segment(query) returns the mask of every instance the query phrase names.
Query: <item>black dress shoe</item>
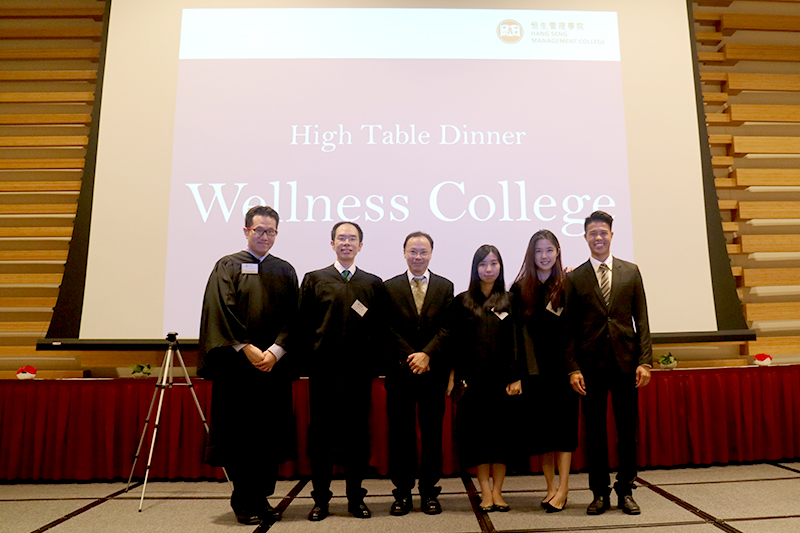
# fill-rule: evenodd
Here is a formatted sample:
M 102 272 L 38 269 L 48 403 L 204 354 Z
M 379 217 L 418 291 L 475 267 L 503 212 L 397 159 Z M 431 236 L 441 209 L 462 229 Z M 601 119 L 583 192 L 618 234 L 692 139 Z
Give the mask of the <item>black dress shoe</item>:
M 328 504 L 315 504 L 311 511 L 309 512 L 308 516 L 308 520 L 313 521 L 319 521 L 323 520 L 328 517 L 329 513 Z
M 348 512 L 352 514 L 355 518 L 366 519 L 371 518 L 371 513 L 369 509 L 363 501 L 357 502 L 350 502 L 348 505 Z
M 436 497 L 430 497 L 426 498 L 423 498 L 422 503 L 421 509 L 425 514 L 432 515 L 441 514 L 442 510 L 440 503 Z
M 610 508 L 610 503 L 608 495 L 595 495 L 592 503 L 588 506 L 586 511 L 588 515 L 599 515 L 603 513 Z
M 270 520 L 274 522 L 280 521 L 282 517 L 281 513 L 269 504 L 267 501 L 265 505 L 262 509 L 262 511 L 260 514 L 261 518 L 265 521 Z
M 239 523 L 247 525 L 256 525 L 262 523 L 262 518 L 257 515 L 243 515 L 235 513 L 236 518 Z
M 412 500 L 410 496 L 403 496 L 399 497 L 395 497 L 395 500 L 392 504 L 390 510 L 390 515 L 396 516 L 400 516 L 408 514 L 412 509 Z
M 626 514 L 633 515 L 637 515 L 641 514 L 641 510 L 639 506 L 632 497 L 631 495 L 619 496 L 618 507 Z

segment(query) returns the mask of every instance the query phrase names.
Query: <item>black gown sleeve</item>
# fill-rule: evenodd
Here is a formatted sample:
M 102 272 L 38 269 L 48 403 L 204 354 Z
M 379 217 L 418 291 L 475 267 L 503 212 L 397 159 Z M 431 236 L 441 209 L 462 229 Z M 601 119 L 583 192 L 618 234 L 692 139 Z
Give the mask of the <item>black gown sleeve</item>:
M 237 302 L 235 285 L 232 276 L 232 268 L 224 259 L 217 263 L 208 280 L 204 297 L 200 328 L 199 343 L 198 375 L 207 379 L 212 379 L 220 374 L 227 361 L 221 360 L 227 350 L 220 349 L 249 343 L 245 324 L 240 321 L 236 313 Z

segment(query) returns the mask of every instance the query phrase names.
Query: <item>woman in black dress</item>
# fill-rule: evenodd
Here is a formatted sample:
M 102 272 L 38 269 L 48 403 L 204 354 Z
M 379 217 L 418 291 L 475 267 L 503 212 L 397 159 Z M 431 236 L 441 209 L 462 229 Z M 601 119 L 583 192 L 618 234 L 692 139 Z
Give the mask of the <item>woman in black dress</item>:
M 565 273 L 562 267 L 559 244 L 555 235 L 547 230 L 539 230 L 530 240 L 522 268 L 511 290 L 514 295 L 515 307 L 522 319 L 528 337 L 532 342 L 538 374 L 527 378 L 523 384 L 524 399 L 530 413 L 536 413 L 542 422 L 530 429 L 531 455 L 541 455 L 542 468 L 547 484 L 547 493 L 541 504 L 549 512 L 561 512 L 566 505 L 569 488 L 568 483 L 572 454 L 577 445 L 579 398 L 570 385 L 565 363 L 565 328 L 563 317 Z M 554 483 L 556 463 L 559 471 L 559 485 Z
M 517 427 L 513 411 L 515 403 L 511 397 L 521 394 L 521 378 L 524 374 L 524 367 L 517 362 L 515 343 L 516 328 L 511 315 L 511 297 L 505 289 L 502 261 L 499 251 L 492 245 L 484 245 L 479 248 L 473 257 L 471 279 L 468 290 L 456 296 L 449 312 L 446 337 L 453 359 L 453 368 L 448 386 L 449 395 L 457 382 L 464 392 L 457 405 L 456 434 L 460 463 L 463 471 L 476 466 L 481 490 L 481 511 L 509 511 L 509 507 L 502 497 L 502 488 L 506 472 L 506 465 L 514 460 L 516 439 L 508 433 Z

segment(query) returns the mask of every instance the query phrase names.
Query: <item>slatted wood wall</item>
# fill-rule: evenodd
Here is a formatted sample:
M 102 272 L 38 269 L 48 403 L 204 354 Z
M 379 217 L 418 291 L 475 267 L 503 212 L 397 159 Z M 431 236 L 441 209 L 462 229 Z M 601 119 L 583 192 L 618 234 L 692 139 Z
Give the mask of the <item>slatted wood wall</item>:
M 770 353 L 780 362 L 800 362 L 800 1 L 735 1 L 705 0 L 694 3 L 694 16 L 702 88 L 717 188 L 732 265 L 748 323 L 758 332 L 758 340 L 747 343 L 742 354 Z
M 0 354 L 0 368 L 13 370 L 27 363 L 52 371 L 51 376 L 80 375 L 79 361 L 74 354 L 36 354 L 34 345 L 47 331 L 58 292 L 69 245 L 85 161 L 103 23 L 104 3 L 96 0 L 22 1 L 6 0 L 0 4 Z
M 47 330 L 63 272 L 84 167 L 98 64 L 104 2 L 96 0 L 5 0 L 0 6 L 0 246 L 0 378 L 27 362 L 51 371 L 51 376 L 78 375 L 86 368 L 93 371 L 140 362 L 159 363 L 163 352 L 35 352 L 34 344 Z M 755 1 L 705 0 L 694 3 L 694 16 L 705 108 L 717 185 L 731 259 L 747 319 L 759 333 L 759 339 L 739 349 L 737 344 L 717 343 L 723 349 L 690 357 L 687 366 L 744 364 L 748 361 L 738 356 L 766 352 L 785 362 L 800 362 L 800 1 Z M 664 345 L 656 352 L 676 348 Z

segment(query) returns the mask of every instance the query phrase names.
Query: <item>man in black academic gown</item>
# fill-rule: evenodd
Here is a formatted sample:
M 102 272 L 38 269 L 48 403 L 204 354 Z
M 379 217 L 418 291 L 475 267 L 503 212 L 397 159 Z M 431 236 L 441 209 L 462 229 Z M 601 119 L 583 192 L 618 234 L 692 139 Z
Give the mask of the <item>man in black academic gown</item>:
M 438 514 L 442 511 L 438 498 L 441 488 L 436 486 L 442 475 L 442 430 L 449 365 L 437 351 L 445 314 L 453 299 L 454 288 L 452 282 L 429 271 L 428 267 L 433 252 L 433 240 L 427 233 L 415 232 L 407 236 L 404 243 L 404 254 L 408 267 L 407 271 L 386 281 L 384 285 L 391 302 L 387 305 L 386 318 L 390 330 L 389 353 L 389 367 L 386 374 L 387 408 L 389 428 L 390 476 L 395 486 L 393 493 L 395 500 L 390 509 L 390 514 L 398 516 L 407 514 L 412 508 L 411 491 L 414 487 L 417 470 L 417 445 L 416 418 L 418 417 L 422 444 L 420 456 L 419 485 L 422 511 L 427 514 Z
M 277 235 L 279 216 L 271 207 L 257 206 L 246 213 L 244 233 L 248 248 L 219 260 L 210 275 L 205 294 L 200 328 L 198 376 L 213 380 L 210 434 L 206 454 L 207 464 L 225 467 L 234 487 L 231 504 L 238 521 L 247 524 L 277 520 L 281 517 L 270 505 L 267 499 L 274 491 L 279 465 L 293 449 L 293 419 L 291 389 L 292 374 L 289 357 L 283 359 L 288 332 L 297 315 L 298 285 L 295 270 L 289 263 L 269 254 Z
M 308 517 L 312 521 L 324 520 L 329 514 L 330 488 L 335 452 L 341 452 L 347 485 L 348 511 L 357 518 L 370 518 L 371 514 L 364 502 L 365 491 L 361 485 L 369 465 L 369 445 L 368 424 L 372 379 L 377 374 L 380 357 L 383 324 L 380 307 L 384 300 L 382 282 L 380 278 L 356 267 L 355 259 L 363 244 L 363 232 L 357 224 L 350 222 L 338 222 L 331 231 L 331 245 L 338 259 L 332 266 L 306 274 L 301 285 L 300 314 L 298 340 L 306 344 L 303 351 L 309 378 L 310 410 L 310 448 L 314 506 Z
M 590 259 L 568 274 L 565 289 L 565 310 L 567 314 L 568 340 L 566 359 L 572 388 L 581 395 L 587 427 L 589 473 L 589 486 L 594 496 L 586 514 L 599 515 L 609 509 L 610 484 L 607 430 L 607 402 L 610 393 L 617 428 L 619 469 L 614 487 L 618 500 L 618 506 L 625 514 L 640 514 L 640 508 L 631 495 L 636 474 L 636 427 L 638 419 L 638 388 L 648 385 L 652 363 L 652 350 L 646 302 L 642 278 L 637 265 L 612 256 L 610 252 L 613 218 L 607 213 L 597 210 L 585 219 L 585 237 L 591 253 Z

